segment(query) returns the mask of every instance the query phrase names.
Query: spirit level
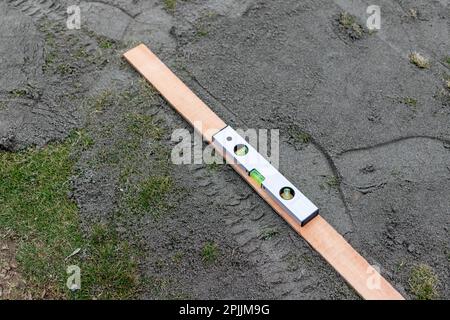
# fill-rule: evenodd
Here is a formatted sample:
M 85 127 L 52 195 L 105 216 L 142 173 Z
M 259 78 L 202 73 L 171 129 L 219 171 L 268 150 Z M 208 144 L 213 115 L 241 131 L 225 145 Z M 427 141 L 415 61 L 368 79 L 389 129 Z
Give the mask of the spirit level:
M 231 127 L 227 126 L 213 136 L 213 143 L 216 148 L 222 148 L 229 157 L 246 172 L 260 184 L 271 196 L 275 200 L 293 217 L 299 221 L 302 227 L 319 213 L 319 209 L 291 183 L 276 169 L 265 158 Z
M 298 191 L 291 184 L 279 183 L 275 181 L 268 182 L 270 174 L 266 177 L 264 173 L 270 172 L 266 165 L 251 169 L 243 159 L 239 164 L 233 162 L 234 156 L 241 156 L 250 155 L 250 145 L 242 142 L 234 145 L 232 149 L 225 151 L 215 143 L 213 143 L 213 137 L 218 138 L 221 131 L 228 126 L 160 60 L 145 45 L 141 44 L 125 53 L 124 57 L 134 66 L 136 70 L 148 80 L 183 118 L 188 122 L 202 135 L 205 140 L 214 145 L 216 149 L 227 161 L 240 176 L 302 237 L 365 299 L 390 299 L 403 300 L 404 298 L 323 218 L 318 214 L 306 224 L 302 225 L 298 218 L 294 217 L 267 189 L 262 187 L 263 184 L 273 187 L 273 194 L 279 186 L 284 186 L 278 195 L 284 200 L 294 200 Z

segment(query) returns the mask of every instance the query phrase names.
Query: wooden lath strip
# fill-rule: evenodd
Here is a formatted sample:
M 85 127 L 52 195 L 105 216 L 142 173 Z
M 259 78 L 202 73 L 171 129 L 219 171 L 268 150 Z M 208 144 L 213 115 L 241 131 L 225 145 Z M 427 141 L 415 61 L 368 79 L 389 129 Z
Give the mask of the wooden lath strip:
M 319 215 L 312 220 L 303 227 L 295 220 L 252 179 L 245 171 L 235 164 L 231 164 L 235 171 L 239 173 L 266 202 L 301 236 L 354 288 L 363 299 L 393 299 L 400 300 L 404 299 L 377 271 L 373 269 L 365 259 L 330 225 Z M 145 45 L 141 44 L 125 53 L 124 56 L 131 65 L 155 87 L 172 106 L 179 113 L 211 144 L 212 136 L 227 125 L 205 104 L 161 61 Z
M 213 135 L 225 127 L 227 125 L 195 94 L 154 54 L 144 45 L 140 45 L 135 48 L 125 53 L 124 56 L 136 69 L 145 78 L 151 83 L 172 106 L 175 110 L 203 136 L 205 140 L 211 143 Z

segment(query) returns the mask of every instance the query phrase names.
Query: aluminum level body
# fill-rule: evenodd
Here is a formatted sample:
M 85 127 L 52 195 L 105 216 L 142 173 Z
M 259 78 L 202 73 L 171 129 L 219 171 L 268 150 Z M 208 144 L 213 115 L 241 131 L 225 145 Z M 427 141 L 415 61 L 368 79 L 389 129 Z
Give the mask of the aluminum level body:
M 256 169 L 262 178 L 260 183 L 261 187 L 265 189 L 289 214 L 300 222 L 302 226 L 304 225 L 318 214 L 319 209 L 276 169 L 265 158 L 231 127 L 227 126 L 213 136 L 213 142 L 215 146 L 225 151 L 227 155 L 233 159 L 237 164 L 249 174 Z M 283 191 L 287 188 L 292 190 L 293 198 L 287 199 L 282 197 Z

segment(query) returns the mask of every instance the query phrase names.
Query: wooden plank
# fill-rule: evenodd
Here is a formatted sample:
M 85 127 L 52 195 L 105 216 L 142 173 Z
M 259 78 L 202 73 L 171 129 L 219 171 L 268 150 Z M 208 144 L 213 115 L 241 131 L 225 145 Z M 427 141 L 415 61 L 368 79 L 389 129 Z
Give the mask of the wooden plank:
M 328 224 L 324 218 L 319 215 L 302 227 L 298 221 L 293 218 L 263 189 L 258 184 L 255 180 L 251 179 L 247 173 L 240 167 L 236 164 L 232 164 L 232 158 L 227 160 L 233 168 L 285 221 L 317 251 L 346 281 L 362 298 L 369 300 L 403 300 L 404 298 L 374 269 L 370 265 L 332 226 Z M 377 283 L 379 286 L 372 286 Z M 216 150 L 220 153 L 220 149 Z
M 227 125 L 164 64 L 159 58 L 148 49 L 145 45 L 141 44 L 125 53 L 124 56 L 127 61 L 158 90 L 163 97 L 171 104 L 173 108 L 203 136 L 205 140 L 211 143 L 213 135 L 225 127 Z
M 364 258 L 330 225 L 319 215 L 312 220 L 303 227 L 294 219 L 263 189 L 242 169 L 237 165 L 232 163 L 231 159 L 227 159 L 237 173 L 303 238 L 356 290 L 360 296 L 366 299 L 391 299 L 400 300 L 404 299 L 378 272 L 374 270 Z M 206 141 L 212 142 L 212 136 L 227 125 L 207 106 L 143 44 L 125 53 L 124 56 L 167 100 L 187 121 L 195 126 L 196 122 L 202 123 L 201 127 L 195 127 L 204 137 Z M 220 149 L 215 149 L 223 156 L 227 156 L 222 154 Z

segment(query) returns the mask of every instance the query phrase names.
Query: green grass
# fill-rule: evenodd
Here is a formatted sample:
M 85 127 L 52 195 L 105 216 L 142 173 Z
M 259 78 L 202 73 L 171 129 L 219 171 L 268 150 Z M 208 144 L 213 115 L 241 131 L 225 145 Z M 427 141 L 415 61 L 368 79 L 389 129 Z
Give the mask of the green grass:
M 209 34 L 209 30 L 206 28 L 208 27 L 202 24 L 196 26 L 196 32 L 197 36 L 202 37 L 207 36 Z
M 175 0 L 164 0 L 164 4 L 165 8 L 169 11 L 174 11 L 176 8 L 177 1 Z
M 207 242 L 203 247 L 201 251 L 202 260 L 203 262 L 212 263 L 216 261 L 219 255 L 219 249 L 217 245 L 215 243 L 211 242 Z
M 44 56 L 45 62 L 43 66 L 43 72 L 54 75 L 55 73 L 62 75 L 74 74 L 79 75 L 87 70 L 86 68 L 98 67 L 101 68 L 111 60 L 115 58 L 114 51 L 118 46 L 117 42 L 106 37 L 100 36 L 84 28 L 75 34 L 63 28 L 61 24 L 48 21 L 45 21 L 39 24 L 39 29 L 44 36 L 45 41 L 44 52 Z M 95 39 L 100 49 L 92 53 L 86 51 L 84 37 Z M 70 53 L 63 49 L 67 46 L 71 48 Z
M 326 177 L 325 182 L 325 186 L 329 188 L 333 188 L 337 189 L 339 187 L 340 183 L 340 179 L 338 177 L 334 176 L 328 176 L 330 177 Z
M 131 201 L 136 202 L 138 209 L 151 213 L 156 219 L 168 211 L 172 207 L 171 202 L 175 200 L 177 191 L 174 186 L 173 179 L 169 176 L 152 176 L 145 180 L 140 184 L 139 191 L 136 199 Z
M 278 229 L 274 228 L 265 228 L 261 233 L 259 238 L 262 240 L 269 240 L 273 238 L 279 234 L 280 233 Z
M 91 104 L 92 108 L 90 108 L 96 111 L 96 112 L 100 112 L 104 111 L 107 107 L 113 104 L 115 100 L 115 96 L 114 95 L 111 91 L 107 90 L 102 92 L 92 100 Z
M 65 75 L 72 74 L 74 72 L 74 68 L 72 67 L 68 64 L 64 63 L 61 63 L 57 65 L 56 70 L 60 75 Z
M 363 28 L 357 23 L 355 16 L 352 15 L 347 12 L 344 12 L 340 13 L 338 21 L 341 26 L 350 31 L 354 34 L 356 38 L 361 38 L 364 32 Z
M 12 230 L 18 243 L 17 260 L 21 275 L 25 278 L 34 297 L 41 297 L 44 292 L 46 297 L 57 298 L 131 298 L 138 288 L 137 265 L 134 251 L 124 242 L 120 241 L 113 229 L 106 226 L 94 226 L 92 232 L 86 236 L 82 235 L 77 205 L 66 196 L 70 190 L 69 178 L 71 178 L 76 152 L 92 142 L 81 133 L 74 134 L 63 143 L 49 145 L 41 149 L 33 148 L 17 153 L 0 152 L 0 230 Z M 81 269 L 81 289 L 73 293 L 67 289 L 65 285 L 67 279 L 66 268 L 70 265 L 78 265 Z M 67 256 L 78 248 L 83 252 L 66 260 Z
M 410 276 L 408 282 L 411 292 L 415 295 L 417 299 L 422 300 L 429 300 L 433 299 L 438 298 L 439 295 L 437 290 L 438 280 L 437 276 L 433 272 L 432 268 L 424 264 L 419 264 L 421 265 L 414 266 L 411 270 Z
M 426 69 L 430 68 L 430 63 L 428 59 L 419 53 L 417 52 L 411 52 L 413 53 L 409 54 L 409 61 L 413 64 L 422 69 Z
M 133 190 L 126 194 L 127 205 L 134 212 L 148 209 L 139 205 L 140 201 L 136 201 L 136 197 L 142 191 L 138 181 L 131 181 L 133 176 L 149 176 L 142 171 L 141 162 L 148 160 L 150 153 L 152 160 L 150 164 L 153 170 L 160 176 L 170 176 L 170 149 L 161 142 L 162 138 L 167 135 L 163 120 L 154 116 L 144 113 L 153 107 L 155 100 L 154 90 L 145 82 L 139 82 L 136 87 L 117 93 L 106 91 L 101 93 L 86 101 L 86 108 L 92 110 L 90 121 L 99 121 L 96 117 L 102 117 L 101 113 L 106 110 L 110 113 L 114 112 L 119 118 L 119 125 L 105 122 L 98 133 L 101 139 L 108 139 L 110 142 L 95 149 L 95 156 L 89 162 L 96 168 L 107 166 L 111 169 L 120 171 L 119 182 L 124 189 Z
M 156 101 L 157 93 L 155 89 L 148 82 L 143 79 L 139 79 L 138 86 L 130 90 L 126 90 L 117 95 L 117 101 L 123 104 L 134 105 L 140 105 L 144 104 L 148 106 L 154 104 Z
M 58 57 L 58 54 L 55 36 L 53 32 L 55 33 L 54 26 L 48 21 L 43 24 L 39 26 L 39 30 L 44 34 L 45 45 L 44 52 L 45 59 L 45 63 L 43 67 L 44 71 L 51 69 L 53 65 L 56 61 Z
M 183 252 L 179 251 L 178 251 L 173 255 L 172 260 L 174 263 L 179 264 L 181 263 L 184 257 L 184 256 Z
M 214 161 L 210 163 L 208 163 L 206 164 L 206 168 L 208 173 L 214 173 L 218 172 L 222 167 L 223 169 L 223 163 L 218 162 Z
M 84 59 L 88 57 L 88 53 L 87 53 L 85 48 L 81 47 L 82 48 L 78 48 L 75 52 L 74 57 L 77 59 Z
M 310 134 L 297 128 L 290 128 L 288 131 L 289 136 L 294 140 L 294 142 L 303 144 L 307 144 L 311 142 L 311 138 Z
M 19 88 L 17 89 L 11 90 L 9 93 L 13 95 L 14 97 L 18 97 L 18 98 L 27 96 L 29 92 L 29 90 L 25 88 Z
M 87 130 L 80 130 L 73 133 L 73 138 L 76 139 L 77 148 L 78 148 L 83 151 L 90 149 L 95 143 L 94 139 L 85 131 Z
M 99 47 L 103 49 L 110 49 L 114 47 L 114 44 L 111 40 L 103 38 L 99 40 Z
M 339 23 L 343 26 L 348 28 L 352 26 L 356 21 L 354 16 L 346 12 L 342 12 L 339 17 Z
M 406 265 L 406 262 L 402 260 L 400 262 L 399 260 L 396 264 L 396 265 L 395 269 L 397 273 L 398 272 L 402 270 Z
M 416 99 L 409 97 L 405 97 L 401 99 L 401 102 L 406 105 L 413 108 L 416 108 L 417 106 L 418 101 Z
M 55 63 L 57 59 L 57 54 L 53 51 L 48 51 L 45 55 L 45 62 L 43 68 L 44 71 L 46 71 L 52 68 L 52 67 Z
M 445 58 L 445 62 L 450 65 L 450 56 L 448 56 Z
M 130 299 L 135 298 L 138 291 L 140 280 L 137 269 L 138 255 L 133 247 L 128 243 L 120 240 L 115 232 L 112 231 L 112 228 L 104 225 L 95 225 L 92 233 L 87 244 L 87 248 L 88 256 L 85 262 L 81 264 L 82 280 L 89 285 L 89 292 L 77 294 L 79 298 L 89 298 L 94 297 L 104 299 Z
M 60 45 L 62 42 L 67 43 L 74 48 L 80 46 L 79 39 L 75 36 L 70 36 L 61 32 L 61 26 L 57 24 L 46 21 L 39 26 L 40 31 L 44 34 L 45 44 L 44 50 L 45 62 L 42 69 L 46 72 L 56 73 L 64 76 L 76 72 L 76 68 L 74 67 L 72 59 L 66 57 Z
M 164 133 L 164 129 L 160 127 L 158 122 L 152 116 L 135 113 L 129 113 L 126 115 L 127 121 L 127 131 L 128 133 L 138 137 L 142 137 L 151 138 L 160 141 Z

